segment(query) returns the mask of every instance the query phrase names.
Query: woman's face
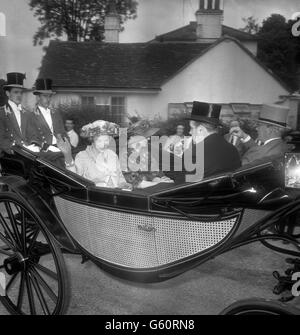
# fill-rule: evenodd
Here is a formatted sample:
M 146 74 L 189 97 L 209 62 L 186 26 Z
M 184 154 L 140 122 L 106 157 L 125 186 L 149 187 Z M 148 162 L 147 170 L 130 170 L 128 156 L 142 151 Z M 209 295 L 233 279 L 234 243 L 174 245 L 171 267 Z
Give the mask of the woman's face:
M 93 144 L 95 148 L 99 151 L 102 151 L 108 148 L 110 144 L 110 137 L 107 135 L 102 135 L 95 138 Z

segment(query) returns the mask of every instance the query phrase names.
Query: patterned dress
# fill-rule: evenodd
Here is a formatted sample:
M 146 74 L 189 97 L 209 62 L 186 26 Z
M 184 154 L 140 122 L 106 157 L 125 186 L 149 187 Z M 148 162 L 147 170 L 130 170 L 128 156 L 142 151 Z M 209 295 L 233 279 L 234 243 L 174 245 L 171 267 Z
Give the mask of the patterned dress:
M 121 188 L 127 183 L 122 173 L 118 157 L 114 151 L 107 149 L 100 153 L 95 150 L 91 145 L 84 151 L 78 153 L 75 159 L 75 166 L 67 168 L 69 170 L 76 173 L 82 177 L 91 181 L 94 182 L 97 187 L 118 188 Z

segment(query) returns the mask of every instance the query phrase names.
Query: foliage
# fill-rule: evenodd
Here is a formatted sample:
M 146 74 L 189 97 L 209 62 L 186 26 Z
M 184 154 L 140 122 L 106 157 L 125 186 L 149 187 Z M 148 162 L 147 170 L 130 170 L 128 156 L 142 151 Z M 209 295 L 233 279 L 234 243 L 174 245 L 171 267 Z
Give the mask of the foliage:
M 299 89 L 299 85 L 297 76 L 297 72 L 300 65 L 299 57 L 300 51 L 300 39 L 293 36 L 291 32 L 292 30 L 293 21 L 287 21 L 282 15 L 274 14 L 262 22 L 262 26 L 259 32 L 260 42 L 259 40 L 258 54 L 258 58 L 277 75 L 290 87 L 295 90 Z
M 293 36 L 292 33 L 292 27 L 295 21 L 287 21 L 284 16 L 277 14 L 273 14 L 264 20 L 260 27 L 256 19 L 252 16 L 243 20 L 246 24 L 246 26 L 240 30 L 252 33 L 257 33 L 257 37 L 259 38 L 258 47 L 258 54 L 257 56 L 260 61 L 270 69 L 280 78 L 284 81 L 287 86 L 294 90 L 299 90 L 299 74 L 297 74 L 300 68 L 300 39 Z
M 66 36 L 69 41 L 102 41 L 104 38 L 104 19 L 111 9 L 114 3 L 116 12 L 120 15 L 121 27 L 127 19 L 132 19 L 136 18 L 137 8 L 138 4 L 136 0 L 111 0 L 97 0 L 93 1 L 87 0 L 30 0 L 29 3 L 30 8 L 41 23 L 41 27 L 37 31 L 34 36 L 34 45 L 42 45 L 45 39 L 52 38 L 61 38 Z
M 258 21 L 254 16 L 250 16 L 250 17 L 241 19 L 243 20 L 243 22 L 247 25 L 239 30 L 252 34 L 257 34 L 259 32 L 260 28 Z

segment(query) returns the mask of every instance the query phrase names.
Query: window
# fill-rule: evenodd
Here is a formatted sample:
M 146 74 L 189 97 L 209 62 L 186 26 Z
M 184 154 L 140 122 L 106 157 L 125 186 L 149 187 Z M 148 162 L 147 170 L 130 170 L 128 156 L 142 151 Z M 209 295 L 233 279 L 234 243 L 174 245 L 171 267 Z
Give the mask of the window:
M 81 100 L 82 104 L 83 105 L 87 106 L 88 105 L 95 105 L 95 97 L 91 96 L 82 96 Z
M 122 124 L 126 116 L 126 101 L 125 97 L 111 97 L 111 116 L 114 122 L 118 124 Z

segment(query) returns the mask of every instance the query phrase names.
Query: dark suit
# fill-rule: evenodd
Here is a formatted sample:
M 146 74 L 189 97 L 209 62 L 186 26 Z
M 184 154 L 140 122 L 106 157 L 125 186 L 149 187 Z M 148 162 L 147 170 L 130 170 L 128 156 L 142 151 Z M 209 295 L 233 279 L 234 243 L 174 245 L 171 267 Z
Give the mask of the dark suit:
M 46 143 L 49 145 L 53 145 L 53 136 L 57 137 L 57 135 L 67 136 L 66 135 L 63 122 L 63 121 L 59 113 L 55 112 L 51 113 L 51 115 L 53 126 L 53 132 L 52 132 L 43 115 L 39 107 L 37 107 L 35 113 L 34 112 L 35 125 L 38 130 L 39 136 L 39 144 Z
M 203 165 L 203 169 L 199 168 L 202 175 L 201 177 L 206 178 L 211 177 L 218 174 L 234 171 L 241 167 L 241 161 L 237 149 L 231 144 L 226 141 L 223 136 L 216 134 L 212 134 L 205 139 L 202 143 L 196 144 L 192 143 L 185 153 L 183 160 L 188 156 L 192 157 L 193 163 L 197 163 L 196 156 L 197 154 L 198 159 Z M 194 182 L 199 181 L 199 176 L 195 176 L 195 172 L 188 172 L 188 171 L 181 173 L 176 172 L 167 175 L 176 181 L 181 183 L 186 181 L 185 177 L 189 174 L 192 180 L 188 180 Z M 199 160 L 204 159 L 204 162 Z
M 28 145 L 37 140 L 37 130 L 35 127 L 33 119 L 33 113 L 26 111 L 23 109 L 21 113 L 21 128 L 20 128 L 13 110 L 9 104 L 7 104 L 0 108 L 0 151 L 10 152 L 11 148 L 13 144 L 23 144 Z
M 245 143 L 245 147 L 246 146 L 248 150 L 246 152 L 243 156 L 242 161 L 243 165 L 246 165 L 255 161 L 258 160 L 268 157 L 280 156 L 284 156 L 285 153 L 291 151 L 291 147 L 285 142 L 281 139 L 277 139 L 270 142 L 264 145 L 260 146 L 259 146 L 251 139 L 249 142 Z

